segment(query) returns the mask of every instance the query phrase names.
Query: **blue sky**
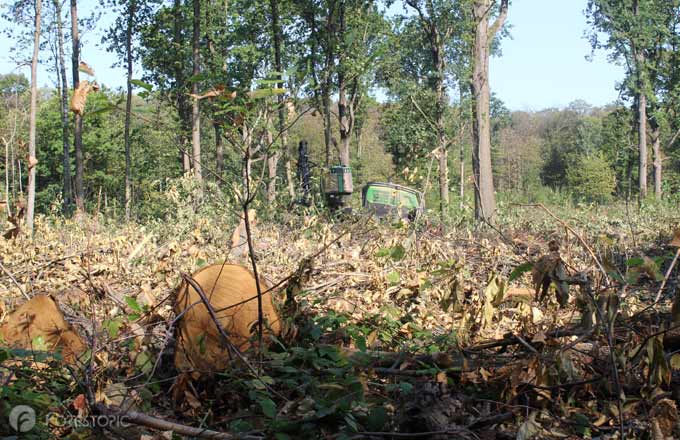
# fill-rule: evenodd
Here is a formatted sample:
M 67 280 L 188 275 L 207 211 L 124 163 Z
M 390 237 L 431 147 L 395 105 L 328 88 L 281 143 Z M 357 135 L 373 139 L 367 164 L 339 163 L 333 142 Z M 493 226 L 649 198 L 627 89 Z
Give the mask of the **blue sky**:
M 603 105 L 616 100 L 618 93 L 615 89 L 616 83 L 622 79 L 624 74 L 622 67 L 609 63 L 605 54 L 599 51 L 591 63 L 584 58 L 590 54 L 590 45 L 583 36 L 587 26 L 583 12 L 588 0 L 512 0 L 508 21 L 512 28 L 512 38 L 502 42 L 502 57 L 491 59 L 491 89 L 513 110 L 538 110 L 549 107 L 563 107 L 577 99 L 582 99 L 594 105 Z M 83 59 L 95 68 L 98 81 L 112 88 L 123 87 L 125 80 L 123 69 L 110 67 L 116 60 L 100 46 L 101 30 L 96 30 L 84 35 Z M 15 69 L 16 65 L 10 58 L 6 39 L 0 46 L 0 73 L 6 73 Z M 91 13 L 98 1 L 80 1 L 81 16 Z M 40 85 L 53 85 L 53 80 L 44 67 L 40 69 L 39 74 Z M 104 14 L 98 28 L 104 28 L 113 18 Z M 0 27 L 4 29 L 12 24 L 1 22 Z M 23 71 L 28 76 L 29 70 L 24 67 Z

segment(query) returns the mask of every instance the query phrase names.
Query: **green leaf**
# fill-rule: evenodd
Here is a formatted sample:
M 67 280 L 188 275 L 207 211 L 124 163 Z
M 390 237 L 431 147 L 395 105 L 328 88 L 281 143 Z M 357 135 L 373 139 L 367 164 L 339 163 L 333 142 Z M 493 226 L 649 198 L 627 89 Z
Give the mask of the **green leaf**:
M 134 297 L 126 296 L 125 299 L 126 304 L 134 311 L 140 313 L 142 312 L 142 309 L 140 305 L 139 305 Z
M 269 417 L 270 418 L 275 418 L 277 410 L 276 405 L 271 399 L 264 397 L 259 400 L 259 403 L 265 416 Z
M 103 326 L 105 328 L 106 328 L 111 338 L 115 338 L 119 335 L 119 331 L 123 323 L 120 319 L 113 319 L 111 320 L 105 320 Z
M 355 344 L 360 351 L 365 352 L 367 349 L 366 338 L 362 336 L 360 336 L 355 338 Z
M 141 370 L 145 374 L 149 373 L 153 367 L 153 363 L 151 357 L 148 352 L 144 351 L 139 353 L 135 359 L 135 366 Z
M 367 425 L 367 430 L 375 432 L 382 431 L 386 423 L 388 418 L 386 409 L 383 407 L 376 407 L 371 410 L 368 416 Z
M 39 336 L 35 338 L 33 338 L 31 345 L 32 349 L 38 351 L 47 351 L 47 345 L 45 340 L 43 336 Z
M 404 247 L 401 245 L 397 245 L 391 249 L 390 256 L 394 261 L 398 261 L 402 259 L 405 255 L 406 251 Z
M 130 83 L 138 87 L 140 87 L 148 91 L 152 91 L 153 87 L 152 85 L 142 81 L 138 79 L 132 79 L 131 78 Z
M 389 283 L 395 285 L 399 283 L 400 281 L 400 275 L 398 272 L 394 271 L 393 271 L 389 273 L 386 278 Z
M 534 265 L 530 262 L 525 262 L 514 269 L 509 276 L 508 281 L 509 282 L 511 282 L 517 279 L 522 275 L 527 272 L 532 270 L 533 266 Z
M 380 248 L 376 253 L 376 257 L 385 257 L 391 254 L 391 248 L 384 247 L 386 248 Z
M 626 265 L 629 267 L 635 267 L 640 266 L 644 264 L 644 259 L 639 257 L 634 257 L 636 258 L 632 258 L 626 261 Z

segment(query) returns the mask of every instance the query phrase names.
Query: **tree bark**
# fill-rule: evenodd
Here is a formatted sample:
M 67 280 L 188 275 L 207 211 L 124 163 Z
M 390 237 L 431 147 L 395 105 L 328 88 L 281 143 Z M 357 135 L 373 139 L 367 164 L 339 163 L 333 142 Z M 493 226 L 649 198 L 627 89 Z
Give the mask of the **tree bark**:
M 647 170 L 648 172 L 647 159 L 648 154 L 647 147 L 647 105 L 645 67 L 645 55 L 642 50 L 636 47 L 635 42 L 631 42 L 632 50 L 637 78 L 637 87 L 638 87 L 636 99 L 637 104 L 638 130 L 639 174 L 639 195 L 642 200 L 647 196 Z M 639 0 L 633 0 L 633 13 L 636 18 L 640 16 L 639 4 Z
M 125 156 L 125 215 L 126 221 L 130 221 L 131 211 L 132 184 L 131 175 L 131 142 L 130 138 L 131 118 L 132 96 L 132 79 L 133 67 L 132 44 L 132 36 L 134 19 L 136 11 L 136 0 L 130 0 L 128 7 L 126 42 L 127 85 L 127 93 L 124 132 Z
M 60 88 L 61 90 L 60 98 L 62 129 L 63 157 L 63 186 L 62 190 L 63 204 L 63 214 L 68 216 L 71 212 L 72 199 L 71 186 L 71 172 L 70 153 L 69 130 L 68 99 L 68 84 L 66 76 L 64 45 L 64 38 L 62 16 L 62 5 L 61 0 L 54 0 L 58 42 L 58 65 L 61 84 Z
M 178 60 L 175 65 L 175 79 L 176 83 L 175 90 L 176 95 L 178 116 L 180 121 L 179 143 L 180 147 L 180 162 L 182 165 L 182 169 L 185 174 L 191 171 L 191 157 L 188 151 L 189 113 L 187 98 L 185 94 L 186 79 L 185 79 L 182 62 Z M 173 43 L 175 47 L 179 49 L 183 45 L 182 36 L 182 7 L 181 0 L 174 0 L 173 9 L 174 28 Z
M 437 99 L 435 109 L 435 124 L 437 131 L 437 147 L 439 150 L 439 181 L 440 203 L 440 215 L 443 222 L 447 213 L 449 202 L 448 151 L 444 128 L 444 113 L 446 94 L 444 83 L 445 65 L 443 56 L 444 44 L 438 31 L 435 26 L 432 26 L 431 41 L 431 50 L 436 73 L 434 80 L 434 90 Z
M 213 125 L 215 133 L 216 159 L 216 172 L 219 177 L 221 177 L 224 170 L 224 151 L 222 134 L 219 122 L 214 122 Z
M 350 144 L 354 121 L 353 108 L 353 103 L 348 100 L 347 95 L 349 85 L 346 77 L 347 61 L 342 53 L 338 60 L 338 117 L 340 137 L 340 144 L 339 153 L 341 165 L 346 166 L 350 166 Z M 338 37 L 339 41 L 344 41 L 344 37 L 346 30 L 346 23 L 345 18 L 346 6 L 344 2 L 339 5 L 338 24 Z M 357 86 L 355 77 L 353 87 Z
M 491 159 L 490 104 L 489 67 L 490 46 L 494 39 L 497 32 L 503 25 L 507 17 L 508 7 L 508 0 L 501 0 L 499 16 L 491 27 L 489 27 L 489 15 L 492 4 L 490 0 L 475 0 L 473 7 L 475 22 L 475 37 L 473 47 L 473 66 L 472 89 L 474 102 L 473 147 L 473 167 L 475 183 L 475 218 L 491 223 L 495 223 L 496 211 L 495 195 Z
M 277 96 L 278 112 L 278 124 L 279 134 L 281 141 L 280 150 L 280 154 L 268 154 L 267 162 L 269 170 L 269 184 L 267 193 L 269 202 L 274 202 L 276 198 L 276 179 L 278 160 L 280 155 L 282 155 L 286 164 L 286 171 L 288 171 L 290 158 L 289 158 L 287 142 L 286 117 L 285 98 L 281 94 Z M 283 35 L 279 20 L 278 0 L 270 0 L 271 24 L 271 28 L 274 47 L 274 68 L 277 73 L 278 82 L 277 87 L 281 89 L 284 87 L 282 69 L 282 49 Z M 291 176 L 286 173 L 289 194 L 292 200 L 295 196 L 294 189 L 290 180 Z M 269 149 L 273 148 L 272 141 L 269 141 Z
M 84 159 L 82 141 L 82 133 L 83 123 L 81 114 L 74 113 L 74 144 L 76 168 L 75 185 L 75 198 L 77 210 L 80 212 L 85 212 L 84 179 Z M 77 5 L 77 0 L 70 0 L 71 22 L 72 46 L 72 67 L 73 85 L 74 91 L 78 87 L 80 82 L 79 77 L 80 48 L 80 42 Z
M 3 138 L 5 149 L 5 197 L 6 209 L 8 217 L 12 217 L 12 212 L 10 196 L 10 163 L 9 142 Z
M 200 101 L 194 97 L 192 105 L 192 162 L 195 178 L 202 183 L 201 151 L 200 134 Z M 199 94 L 199 85 L 196 78 L 200 73 L 200 0 L 193 0 L 193 33 L 192 44 L 193 74 L 192 92 L 195 96 Z
M 28 153 L 29 157 L 28 164 L 28 199 L 26 217 L 26 228 L 32 235 L 33 231 L 35 208 L 36 176 L 36 126 L 37 104 L 38 91 L 37 86 L 37 69 L 40 45 L 41 19 L 42 0 L 35 0 L 34 40 L 33 53 L 31 65 L 31 89 L 30 104 L 29 127 L 29 140 Z
M 647 141 L 647 100 L 646 95 L 641 91 L 638 96 L 638 127 L 639 149 L 639 194 L 641 198 L 645 198 L 647 195 L 647 174 L 648 170 L 647 159 L 648 154 Z
M 662 197 L 662 168 L 661 145 L 661 131 L 659 126 L 655 124 L 653 131 L 653 158 L 654 180 L 655 198 L 659 201 Z
M 268 117 L 267 126 L 267 142 L 270 147 L 269 151 L 265 152 L 266 156 L 266 162 L 268 174 L 267 187 L 267 201 L 270 203 L 274 203 L 276 199 L 276 186 L 278 162 L 281 155 L 279 151 L 271 151 L 271 147 L 273 143 L 273 136 L 271 128 L 271 118 Z

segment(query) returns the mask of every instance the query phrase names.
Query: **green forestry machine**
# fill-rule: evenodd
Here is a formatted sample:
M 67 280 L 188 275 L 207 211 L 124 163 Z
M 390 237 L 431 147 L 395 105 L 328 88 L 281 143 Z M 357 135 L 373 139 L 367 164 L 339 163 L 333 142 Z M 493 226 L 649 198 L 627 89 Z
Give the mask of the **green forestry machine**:
M 362 209 L 378 218 L 403 219 L 413 221 L 424 213 L 424 196 L 422 192 L 403 186 L 391 183 L 377 182 L 369 182 L 362 189 Z M 327 205 L 332 212 L 340 211 L 351 212 L 347 202 L 354 192 L 352 170 L 350 166 L 334 165 L 324 175 L 322 182 L 322 189 Z M 308 169 L 309 160 L 306 156 L 308 152 L 307 143 L 301 140 L 299 151 L 298 170 L 304 194 L 304 200 L 308 200 L 308 196 L 310 185 L 308 180 L 310 173 Z

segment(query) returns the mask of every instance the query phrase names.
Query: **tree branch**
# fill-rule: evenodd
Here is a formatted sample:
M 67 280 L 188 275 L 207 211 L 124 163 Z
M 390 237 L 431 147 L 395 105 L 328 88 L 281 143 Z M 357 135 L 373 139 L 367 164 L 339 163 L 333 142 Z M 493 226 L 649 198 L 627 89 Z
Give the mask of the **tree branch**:
M 498 31 L 505 23 L 507 19 L 508 13 L 508 6 L 509 0 L 501 0 L 500 11 L 499 15 L 496 20 L 489 29 L 489 42 L 492 42 L 495 36 Z

